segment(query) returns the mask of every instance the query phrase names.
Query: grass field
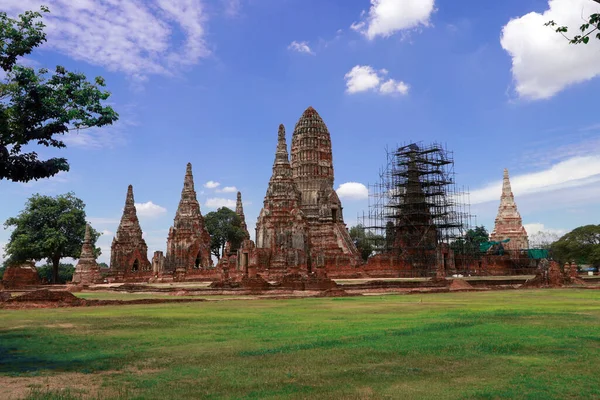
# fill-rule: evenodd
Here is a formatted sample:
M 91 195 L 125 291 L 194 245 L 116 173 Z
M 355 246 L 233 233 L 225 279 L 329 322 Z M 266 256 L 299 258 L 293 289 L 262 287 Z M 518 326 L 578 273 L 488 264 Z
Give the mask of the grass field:
M 545 399 L 600 398 L 600 290 L 537 290 L 533 291 L 508 291 L 286 300 L 257 300 L 103 307 L 0 311 L 0 398 L 17 397 L 54 399 L 89 398 L 185 399 L 210 398 L 299 398 L 352 399 L 385 398 L 485 399 L 508 398 Z

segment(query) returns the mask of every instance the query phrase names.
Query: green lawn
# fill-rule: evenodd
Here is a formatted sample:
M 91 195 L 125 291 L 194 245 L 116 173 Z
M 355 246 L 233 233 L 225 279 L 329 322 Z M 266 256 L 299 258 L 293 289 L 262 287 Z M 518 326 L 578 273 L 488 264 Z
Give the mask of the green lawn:
M 111 307 L 69 308 L 0 312 L 0 399 L 4 387 L 35 385 L 24 393 L 31 398 L 67 399 L 90 395 L 94 398 L 174 399 L 221 398 L 294 398 L 357 399 L 378 398 L 487 399 L 510 398 L 543 399 L 600 398 L 600 290 L 538 290 L 310 299 L 232 301 Z M 57 382 L 72 389 L 58 390 Z

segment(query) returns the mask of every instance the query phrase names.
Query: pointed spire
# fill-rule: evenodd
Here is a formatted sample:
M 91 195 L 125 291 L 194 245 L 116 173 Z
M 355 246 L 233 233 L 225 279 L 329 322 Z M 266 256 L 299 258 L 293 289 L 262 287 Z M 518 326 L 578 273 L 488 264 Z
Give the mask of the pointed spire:
M 174 221 L 174 227 L 177 229 L 184 225 L 194 222 L 203 226 L 199 203 L 195 191 L 192 170 L 192 163 L 187 163 L 183 187 L 179 204 L 176 213 Z
M 95 260 L 94 251 L 94 247 L 92 243 L 91 227 L 88 222 L 86 226 L 85 234 L 82 246 L 80 257 L 80 261 L 92 259 Z
M 288 155 L 286 139 L 285 134 L 285 128 L 283 124 L 280 123 L 278 133 L 278 141 L 275 160 L 275 165 L 280 164 L 289 164 L 289 159 Z
M 508 169 L 504 169 L 502 191 L 500 202 L 494 228 L 489 238 L 494 241 L 500 241 L 510 237 L 511 241 L 506 247 L 512 249 L 523 249 L 528 248 L 528 240 L 527 233 L 522 224 L 522 220 L 515 201 L 510 182 Z
M 241 227 L 245 232 L 248 237 L 249 237 L 249 233 L 247 229 L 247 225 L 245 219 L 241 195 L 241 192 L 238 191 L 237 193 L 236 208 L 235 213 L 240 217 L 241 221 Z
M 508 169 L 504 169 L 503 179 L 503 183 L 502 196 L 510 196 L 512 193 L 511 186 L 509 178 L 509 174 Z
M 132 235 L 136 236 L 138 235 L 141 237 L 142 232 L 140 227 L 134 200 L 133 188 L 131 184 L 128 187 L 125 205 L 119 226 L 116 233 L 115 239 L 124 239 L 123 235 Z
M 91 243 L 91 234 L 89 222 L 86 226 L 85 234 L 83 243 Z
M 241 196 L 241 192 L 238 191 L 237 194 L 236 204 L 236 208 L 235 212 L 241 217 L 245 216 L 244 215 L 242 200 Z
M 126 207 L 129 206 L 133 206 L 134 204 L 133 188 L 131 184 L 128 187 L 126 199 Z
M 194 191 L 194 186 L 192 170 L 192 165 L 191 163 L 187 163 L 186 170 L 186 172 L 184 180 L 184 186 L 182 192 L 185 191 Z

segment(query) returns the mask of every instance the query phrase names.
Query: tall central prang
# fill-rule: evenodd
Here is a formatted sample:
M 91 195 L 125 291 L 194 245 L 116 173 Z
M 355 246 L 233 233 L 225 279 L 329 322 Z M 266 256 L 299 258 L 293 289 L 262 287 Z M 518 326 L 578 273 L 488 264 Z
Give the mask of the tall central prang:
M 355 265 L 360 262 L 358 251 L 351 239 L 344 223 L 341 203 L 334 189 L 334 175 L 331 137 L 328 129 L 323 120 L 314 108 L 308 107 L 297 122 L 292 136 L 291 159 L 292 177 L 301 193 L 301 209 L 309 225 L 309 237 L 312 256 L 319 260 L 318 264 L 340 264 Z M 344 262 L 340 256 L 346 256 Z
M 318 196 L 320 190 L 333 191 L 334 177 L 332 158 L 332 148 L 330 134 L 323 120 L 314 108 L 308 107 L 296 124 L 293 134 L 291 148 L 291 163 L 293 178 L 302 194 L 302 207 L 305 215 L 309 220 L 319 218 L 319 211 Z M 338 214 L 331 216 L 335 219 L 343 222 L 340 206 Z

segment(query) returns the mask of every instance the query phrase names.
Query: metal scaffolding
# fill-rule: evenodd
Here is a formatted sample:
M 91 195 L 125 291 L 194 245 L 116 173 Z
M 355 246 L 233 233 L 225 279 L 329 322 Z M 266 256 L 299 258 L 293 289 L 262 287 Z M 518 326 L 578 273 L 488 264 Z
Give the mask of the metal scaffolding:
M 369 204 L 368 211 L 359 216 L 359 222 L 366 231 L 365 237 L 372 240 L 371 246 L 375 254 L 379 253 L 394 255 L 412 266 L 411 276 L 434 276 L 438 263 L 443 262 L 448 273 L 466 271 L 475 259 L 476 248 L 465 244 L 465 234 L 472 227 L 471 220 L 469 194 L 464 188 L 457 187 L 455 180 L 453 153 L 437 142 L 426 146 L 420 142 L 403 145 L 392 151 L 386 149 L 386 163 L 379 171 L 379 182 L 369 185 Z M 454 255 L 453 260 L 447 264 L 444 254 L 450 249 Z

